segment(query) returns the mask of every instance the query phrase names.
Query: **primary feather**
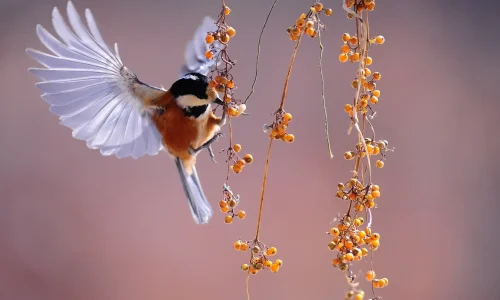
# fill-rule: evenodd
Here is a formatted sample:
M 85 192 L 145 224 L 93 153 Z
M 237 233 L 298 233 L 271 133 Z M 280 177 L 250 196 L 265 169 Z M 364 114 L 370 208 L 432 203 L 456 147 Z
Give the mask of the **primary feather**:
M 51 106 L 50 111 L 59 116 L 62 125 L 71 128 L 74 138 L 86 141 L 88 148 L 99 149 L 103 155 L 115 155 L 120 158 L 127 157 L 137 158 L 146 155 L 155 155 L 163 148 L 161 136 L 150 118 L 149 111 L 144 102 L 160 96 L 167 91 L 140 82 L 136 75 L 124 66 L 118 52 L 117 43 L 113 53 L 102 37 L 91 11 L 87 9 L 85 13 L 88 29 L 83 23 L 72 2 L 67 3 L 67 13 L 71 29 L 67 24 L 57 8 L 54 8 L 52 22 L 59 39 L 55 37 L 40 25 L 37 25 L 37 34 L 40 40 L 53 54 L 46 53 L 32 49 L 26 49 L 28 54 L 46 68 L 30 68 L 29 71 L 43 81 L 36 84 L 43 91 L 42 98 Z

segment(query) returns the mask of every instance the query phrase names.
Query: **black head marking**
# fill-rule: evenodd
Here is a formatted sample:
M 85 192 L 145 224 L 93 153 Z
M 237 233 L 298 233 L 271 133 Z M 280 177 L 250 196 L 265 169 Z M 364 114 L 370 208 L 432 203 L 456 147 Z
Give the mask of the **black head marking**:
M 188 107 L 190 108 L 185 108 L 183 109 L 184 115 L 188 117 L 192 117 L 197 118 L 204 114 L 208 108 L 208 104 L 206 105 L 196 106 Z
M 199 73 L 187 73 L 182 77 L 172 84 L 170 91 L 175 98 L 186 95 L 191 95 L 195 96 L 200 99 L 208 99 L 207 90 L 209 83 L 210 79 L 206 76 Z

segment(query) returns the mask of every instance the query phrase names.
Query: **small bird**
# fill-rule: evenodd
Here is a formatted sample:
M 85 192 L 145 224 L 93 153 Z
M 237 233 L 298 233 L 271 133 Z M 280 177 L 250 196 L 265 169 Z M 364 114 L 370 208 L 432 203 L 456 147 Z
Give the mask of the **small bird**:
M 119 158 L 131 157 L 136 159 L 146 155 L 155 155 L 164 150 L 172 156 L 179 173 L 181 181 L 194 221 L 198 224 L 207 224 L 212 215 L 212 208 L 203 191 L 196 169 L 196 157 L 203 149 L 207 149 L 212 159 L 215 159 L 210 145 L 222 135 L 220 130 L 226 121 L 225 109 L 220 117 L 216 117 L 211 108 L 212 104 L 224 105 L 215 89 L 210 86 L 207 74 L 220 62 L 216 59 L 208 60 L 204 55 L 209 46 L 205 42 L 206 33 L 218 30 L 214 20 L 206 16 L 185 48 L 184 62 L 179 71 L 180 78 L 172 84 L 168 90 L 152 86 L 140 81 L 136 75 L 123 64 L 115 42 L 114 53 L 104 40 L 90 9 L 84 10 L 88 28 L 84 24 L 73 4 L 70 0 L 66 5 L 70 28 L 67 24 L 56 7 L 52 11 L 52 23 L 59 40 L 40 25 L 35 28 L 40 41 L 54 54 L 50 54 L 29 48 L 25 51 L 45 68 L 28 68 L 29 71 L 42 81 L 35 84 L 43 93 L 40 97 L 50 105 L 50 111 L 59 117 L 61 124 L 71 129 L 74 138 L 85 141 L 89 149 L 99 149 L 101 154 L 105 156 L 114 155 Z

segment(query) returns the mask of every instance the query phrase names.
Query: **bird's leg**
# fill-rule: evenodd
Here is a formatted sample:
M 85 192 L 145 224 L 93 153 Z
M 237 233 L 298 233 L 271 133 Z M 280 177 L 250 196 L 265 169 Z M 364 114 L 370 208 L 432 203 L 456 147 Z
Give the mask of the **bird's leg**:
M 195 155 L 204 149 L 210 147 L 210 145 L 214 142 L 221 136 L 223 136 L 223 133 L 219 132 L 216 134 L 210 139 L 202 145 L 199 147 L 195 149 L 191 148 L 188 150 L 189 154 L 194 155 Z M 213 155 L 213 151 L 208 150 L 211 152 L 211 156 Z

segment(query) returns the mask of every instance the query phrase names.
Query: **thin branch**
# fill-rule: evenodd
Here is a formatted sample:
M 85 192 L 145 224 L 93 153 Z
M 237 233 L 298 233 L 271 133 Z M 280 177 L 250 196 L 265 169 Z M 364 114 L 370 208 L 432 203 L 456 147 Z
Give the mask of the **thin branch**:
M 321 30 L 318 30 L 318 36 L 320 51 L 319 63 L 321 79 L 322 86 L 322 90 L 321 92 L 322 94 L 323 106 L 325 121 L 325 132 L 328 150 L 330 158 L 334 157 L 331 150 L 331 145 L 329 136 L 329 132 L 328 117 L 326 105 L 325 91 L 325 87 L 323 69 L 323 62 L 322 64 L 323 57 L 323 53 L 324 49 L 321 38 Z
M 260 54 L 261 41 L 264 30 L 266 27 L 267 23 L 274 8 L 278 1 L 279 0 L 275 0 L 267 16 L 264 24 L 262 28 L 261 32 L 259 36 L 257 53 L 256 62 L 255 75 L 254 80 L 252 84 L 251 90 L 249 94 L 243 102 L 245 104 L 253 93 L 254 93 L 254 88 L 257 80 L 258 70 L 258 66 L 259 62 Z

